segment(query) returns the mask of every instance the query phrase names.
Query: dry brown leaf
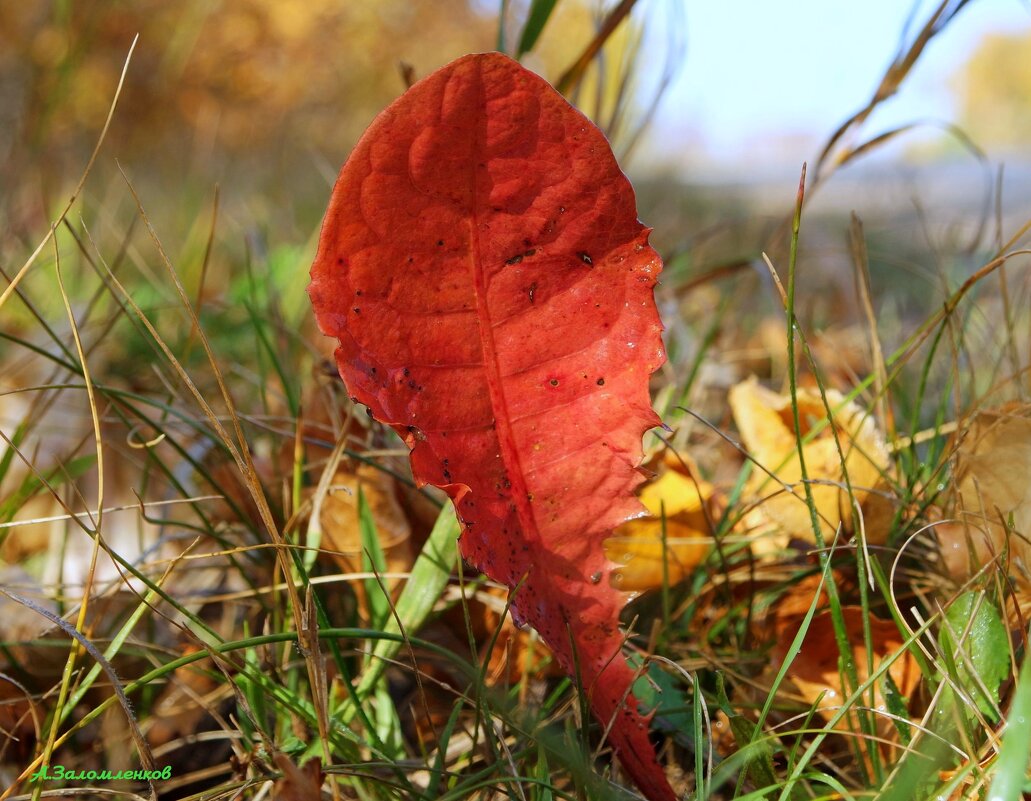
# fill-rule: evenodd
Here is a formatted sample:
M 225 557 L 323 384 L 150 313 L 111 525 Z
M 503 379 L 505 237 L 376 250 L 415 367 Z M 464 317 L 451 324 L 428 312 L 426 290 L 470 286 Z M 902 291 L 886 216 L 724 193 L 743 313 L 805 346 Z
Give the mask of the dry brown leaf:
M 41 723 L 45 716 L 36 706 L 27 689 L 16 683 L 11 677 L 0 674 L 0 762 L 25 760 L 31 755 L 36 743 L 36 723 Z
M 1011 571 L 1024 595 L 1031 589 L 1031 418 L 1031 406 L 1011 406 L 979 413 L 960 435 L 956 458 L 955 479 L 957 524 L 944 524 L 936 528 L 946 564 L 954 575 L 965 576 L 1008 548 Z
M 525 628 L 520 629 L 512 621 L 510 616 L 506 616 L 489 656 L 486 680 L 489 685 L 511 686 L 519 683 L 524 675 L 530 678 L 557 678 L 564 675 L 560 666 L 548 647 L 534 631 Z
M 779 597 L 771 610 L 772 624 L 775 632 L 779 639 L 789 642 L 793 637 L 801 621 L 813 604 L 814 595 L 819 591 L 819 598 L 816 604 L 816 612 L 819 613 L 827 608 L 828 600 L 826 586 L 822 574 L 816 573 L 792 582 L 787 591 Z M 843 579 L 839 573 L 833 571 L 832 580 L 840 587 Z
M 826 610 L 817 614 L 812 620 L 799 653 L 788 668 L 787 675 L 795 684 L 806 701 L 813 705 L 820 697 L 819 710 L 825 718 L 830 719 L 846 699 L 838 666 L 839 658 L 830 611 Z M 859 680 L 863 683 L 868 677 L 868 657 L 863 634 L 864 610 L 857 606 L 842 607 L 848 640 L 851 645 Z M 899 650 L 905 641 L 894 622 L 870 615 L 869 622 L 874 649 L 873 666 L 875 671 L 886 657 Z M 919 669 L 913 656 L 907 652 L 896 658 L 887 671 L 903 696 L 910 697 L 920 679 Z M 772 648 L 773 669 L 779 668 L 795 635 L 795 630 L 783 630 Z M 879 716 L 878 728 L 882 736 L 893 737 L 894 725 L 887 716 Z M 881 691 L 883 682 L 875 680 L 875 708 L 882 712 L 888 708 Z M 838 722 L 838 729 L 850 729 L 847 717 Z M 795 627 L 801 623 L 801 617 L 794 617 Z
M 668 582 L 673 584 L 689 574 L 706 555 L 713 542 L 709 521 L 713 513 L 715 490 L 709 483 L 693 478 L 675 469 L 666 468 L 656 480 L 644 486 L 639 496 L 650 515 L 623 523 L 604 543 L 606 557 L 620 565 L 612 574 L 613 585 L 629 592 L 639 592 L 662 586 L 664 550 L 662 532 L 664 511 L 666 530 L 665 557 Z
M 210 699 L 205 702 L 205 697 L 218 691 L 222 685 L 212 677 L 210 661 L 206 660 L 202 663 L 186 665 L 175 670 L 172 679 L 158 697 L 154 705 L 153 724 L 147 732 L 148 743 L 153 747 L 161 746 L 177 738 L 187 736 L 199 730 L 199 724 L 209 713 L 208 704 L 218 703 Z M 183 648 L 184 656 L 200 649 L 196 646 L 188 645 Z
M 823 535 L 832 537 L 840 522 L 852 529 L 853 513 L 834 433 L 840 442 L 854 496 L 862 508 L 867 541 L 877 544 L 886 541 L 893 512 L 892 504 L 885 494 L 891 464 L 887 447 L 869 414 L 853 402 L 847 402 L 838 391 L 827 389 L 827 402 L 833 413 L 834 427 L 826 426 L 802 447 Z M 758 464 L 775 475 L 775 479 L 761 469 L 754 470 L 748 490 L 759 499 L 762 512 L 792 537 L 813 542 L 814 537 L 803 485 L 790 396 L 778 394 L 761 386 L 753 376 L 730 389 L 729 402 L 744 445 Z M 824 402 L 817 390 L 799 388 L 797 398 L 802 438 L 826 418 Z
M 360 487 L 371 512 L 389 573 L 407 573 L 414 562 L 411 538 L 411 527 L 397 498 L 394 477 L 370 465 L 363 464 L 352 470 L 343 466 L 336 472 L 321 508 L 322 545 L 345 573 L 362 572 L 362 548 L 358 512 L 358 491 Z M 384 580 L 392 589 L 398 585 L 399 579 Z
M 320 759 L 314 758 L 309 760 L 299 767 L 292 762 L 289 757 L 282 753 L 275 753 L 274 762 L 283 774 L 282 778 L 276 782 L 271 797 L 277 801 L 312 801 L 321 798 L 321 788 L 325 778 Z

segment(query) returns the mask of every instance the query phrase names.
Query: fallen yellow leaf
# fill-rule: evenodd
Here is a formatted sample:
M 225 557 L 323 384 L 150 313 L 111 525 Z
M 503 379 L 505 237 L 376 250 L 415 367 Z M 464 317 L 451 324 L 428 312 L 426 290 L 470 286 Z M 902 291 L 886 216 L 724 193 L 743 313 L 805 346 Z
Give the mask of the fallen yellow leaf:
M 818 391 L 801 387 L 797 392 L 800 430 L 796 436 L 791 398 L 762 387 L 753 376 L 730 389 L 729 402 L 745 448 L 760 467 L 754 470 L 748 486 L 761 511 L 791 537 L 811 541 L 815 539 L 805 492 L 796 439 L 802 438 L 806 468 L 823 535 L 830 538 L 841 523 L 853 530 L 853 499 L 861 506 L 867 540 L 876 544 L 886 541 L 894 509 L 886 491 L 891 465 L 887 447 L 868 412 L 833 389 L 826 390 L 827 403 L 832 411 L 833 425 L 827 425 L 825 404 Z M 853 492 L 849 497 L 841 453 Z M 822 427 L 810 440 L 804 440 L 818 425 Z
M 711 485 L 667 467 L 658 478 L 644 487 L 639 497 L 648 511 L 648 516 L 630 521 L 617 528 L 612 537 L 603 541 L 606 557 L 620 565 L 611 573 L 613 585 L 628 592 L 639 592 L 661 586 L 664 579 L 664 554 L 666 579 L 672 585 L 690 573 L 706 555 L 713 541 L 708 516 L 713 514 L 714 489 Z M 665 517 L 665 548 L 663 542 L 663 513 Z

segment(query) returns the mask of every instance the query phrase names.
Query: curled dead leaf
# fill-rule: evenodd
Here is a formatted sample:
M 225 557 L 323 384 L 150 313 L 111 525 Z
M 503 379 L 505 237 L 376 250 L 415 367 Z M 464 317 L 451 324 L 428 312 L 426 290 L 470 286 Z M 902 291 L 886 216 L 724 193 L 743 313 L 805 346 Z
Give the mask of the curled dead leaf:
M 827 403 L 832 410 L 833 426 L 827 425 L 823 398 L 817 390 L 801 388 L 796 392 L 801 431 L 796 436 L 791 399 L 761 386 L 753 377 L 731 388 L 728 399 L 745 448 L 762 468 L 754 471 L 747 489 L 758 498 L 761 511 L 792 537 L 812 541 L 814 537 L 797 448 L 797 436 L 804 438 L 819 427 L 814 436 L 803 444 L 803 454 L 823 535 L 830 538 L 840 523 L 853 530 L 853 510 L 838 449 L 840 444 L 853 497 L 862 510 L 867 541 L 877 544 L 886 541 L 894 509 L 886 493 L 891 467 L 888 449 L 870 414 L 835 390 L 826 390 Z
M 282 753 L 276 753 L 273 758 L 276 765 L 283 775 L 275 784 L 272 797 L 281 801 L 308 801 L 321 798 L 321 788 L 325 778 L 320 759 L 314 758 L 307 761 L 299 767 L 286 755 Z
M 818 704 L 819 712 L 829 721 L 850 694 L 842 685 L 838 650 L 830 611 L 826 610 L 814 616 L 806 633 L 801 650 L 788 668 L 787 674 L 809 704 Z M 842 607 L 846 633 L 860 682 L 865 682 L 870 674 L 868 670 L 869 658 L 864 639 L 864 620 L 868 619 L 873 647 L 872 662 L 875 673 L 885 659 L 901 649 L 905 641 L 893 621 L 866 614 L 860 606 Z M 903 696 L 909 698 L 920 681 L 920 672 L 914 657 L 907 651 L 898 656 L 887 669 L 894 685 Z M 888 709 L 883 680 L 874 680 L 874 708 L 878 714 L 877 727 L 883 738 L 892 739 L 894 735 L 894 723 L 885 713 Z M 771 656 L 774 669 L 778 669 L 786 656 L 796 631 L 786 631 L 776 639 Z M 854 726 L 846 716 L 837 723 L 838 730 L 852 730 Z M 796 627 L 801 621 L 801 617 L 796 617 Z
M 376 526 L 376 530 L 385 559 L 388 573 L 408 573 L 414 562 L 411 527 L 397 496 L 394 477 L 370 465 L 361 464 L 354 469 L 342 465 L 335 473 L 328 492 L 322 503 L 319 519 L 322 531 L 321 546 L 346 574 L 362 572 L 362 543 L 359 523 L 358 492 L 361 488 Z M 388 578 L 383 581 L 392 590 L 398 586 L 400 579 Z M 362 604 L 363 588 L 356 582 L 355 587 Z
M 1008 548 L 1010 569 L 1024 598 L 1031 589 L 1031 483 L 1027 480 L 1031 469 L 1031 406 L 1009 406 L 978 413 L 958 437 L 955 473 L 955 495 L 957 524 L 944 524 L 936 528 L 946 566 L 956 576 L 967 575 Z

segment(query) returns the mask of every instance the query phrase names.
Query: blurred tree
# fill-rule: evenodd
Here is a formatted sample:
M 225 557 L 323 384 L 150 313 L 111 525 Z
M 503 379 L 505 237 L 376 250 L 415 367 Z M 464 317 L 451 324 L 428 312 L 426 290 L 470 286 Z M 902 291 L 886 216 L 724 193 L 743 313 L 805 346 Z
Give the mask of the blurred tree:
M 966 131 L 981 145 L 1027 150 L 1031 145 L 1031 31 L 1015 35 L 993 35 L 986 37 L 959 74 L 957 82 L 961 101 L 961 122 Z

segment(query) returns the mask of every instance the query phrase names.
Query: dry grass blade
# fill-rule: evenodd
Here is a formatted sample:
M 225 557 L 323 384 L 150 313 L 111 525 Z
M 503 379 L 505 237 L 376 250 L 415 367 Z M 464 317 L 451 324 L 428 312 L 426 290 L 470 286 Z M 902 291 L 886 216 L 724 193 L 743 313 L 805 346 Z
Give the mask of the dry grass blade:
M 872 302 L 868 252 L 862 223 L 859 216 L 852 212 L 849 238 L 855 272 L 855 283 L 862 310 L 866 321 L 871 351 L 871 361 L 874 369 L 875 409 L 880 428 L 885 434 L 889 441 L 894 441 L 897 437 L 894 424 L 894 418 L 889 414 L 890 398 L 886 396 L 888 384 L 883 351 L 877 329 L 876 316 Z
M 54 238 L 55 271 L 59 290 L 70 325 L 86 388 L 92 421 L 97 461 L 98 484 L 96 506 L 99 511 L 97 518 L 93 522 L 93 534 L 89 565 L 74 631 L 81 633 L 84 629 L 92 592 L 102 534 L 102 512 L 104 504 L 104 449 L 94 388 L 75 317 L 72 311 L 62 274 L 59 248 Z M 73 646 L 69 651 L 60 686 L 59 695 L 43 754 L 43 765 L 49 765 L 68 694 L 80 648 Z M 135 724 L 128 709 L 127 700 L 123 698 L 131 723 Z M 138 736 L 136 744 L 145 746 L 142 736 Z M 37 797 L 42 785 L 37 784 L 34 793 Z M 81 645 L 86 639 L 76 639 Z M 148 753 L 145 761 L 151 761 Z M 139 733 L 134 728 L 134 736 Z
M 196 311 L 150 220 L 132 183 L 118 165 L 169 277 L 172 281 L 181 303 L 197 333 L 230 418 L 235 435 L 235 443 L 228 435 L 218 418 L 188 377 L 186 371 L 149 322 L 143 320 L 176 371 L 185 381 L 225 445 L 233 455 L 248 491 L 258 511 L 266 531 L 276 547 L 276 559 L 284 576 L 294 575 L 294 566 L 276 522 L 256 470 L 236 408 L 209 340 L 202 327 Z M 287 591 L 295 630 L 301 632 L 306 630 L 304 607 L 294 582 L 287 582 Z M 310 685 L 316 687 L 325 680 L 319 677 L 324 669 L 315 654 L 308 650 L 302 650 L 308 670 Z M 316 708 L 320 737 L 324 748 L 328 749 L 329 734 L 328 707 L 320 703 Z M 123 294 L 140 316 L 142 312 L 122 288 Z M 117 282 L 112 272 L 108 271 L 109 278 Z M 317 621 L 314 628 L 317 635 Z
M 621 138 L 620 155 L 623 160 L 630 160 L 655 116 L 664 97 L 685 64 L 686 41 L 685 27 L 682 17 L 683 9 L 679 3 L 674 0 L 668 4 L 669 13 L 676 15 L 671 23 L 667 25 L 667 41 L 662 66 L 657 83 L 630 131 Z M 613 127 L 620 121 L 619 113 L 626 113 L 629 102 L 629 91 L 620 90 L 620 98 L 628 97 L 617 109 Z M 626 76 L 624 83 L 630 83 L 631 77 L 640 71 L 635 63 L 625 64 Z
M 53 222 L 47 234 L 30 255 L 0 295 L 0 309 L 6 303 L 42 251 L 54 236 L 57 225 L 64 220 L 79 196 L 92 169 L 108 131 L 127 75 L 133 52 L 138 40 L 138 34 L 133 40 L 125 59 L 116 89 L 106 118 L 96 144 L 77 184 L 59 217 Z
M 899 51 L 885 73 L 869 102 L 845 121 L 830 137 L 816 160 L 813 172 L 813 187 L 825 178 L 825 168 L 831 162 L 834 151 L 846 136 L 857 130 L 880 104 L 896 93 L 917 62 L 926 47 L 971 0 L 942 0 L 910 44 L 902 42 Z M 833 158 L 835 165 L 843 163 L 851 157 L 852 152 L 846 148 L 841 155 Z
M 128 799 L 132 801 L 148 801 L 145 797 L 129 791 L 98 787 L 80 787 L 72 788 L 45 790 L 41 791 L 38 797 L 64 799 L 82 796 L 90 797 L 95 796 L 109 796 L 119 799 Z M 9 796 L 8 801 L 28 801 L 35 796 L 28 794 Z
M 562 75 L 555 84 L 556 89 L 563 94 L 568 94 L 579 84 L 591 62 L 600 52 L 614 32 L 630 13 L 636 4 L 637 0 L 621 0 L 618 5 L 607 14 L 595 35 L 576 60 Z
M 153 770 L 154 764 L 153 757 L 145 738 L 139 728 L 121 681 L 108 661 L 98 649 L 74 627 L 57 615 L 28 599 L 0 587 L 0 593 L 17 603 L 28 608 L 45 618 L 63 631 L 94 659 L 107 676 L 117 699 L 124 712 L 143 767 L 147 770 Z M 29 765 L 18 778 L 16 784 L 26 779 L 36 768 L 38 764 L 49 764 L 49 754 L 45 751 L 43 757 Z M 148 779 L 153 800 L 156 801 L 157 795 L 153 782 Z M 0 801 L 7 798 L 11 787 L 0 796 Z M 35 785 L 41 791 L 42 783 Z

